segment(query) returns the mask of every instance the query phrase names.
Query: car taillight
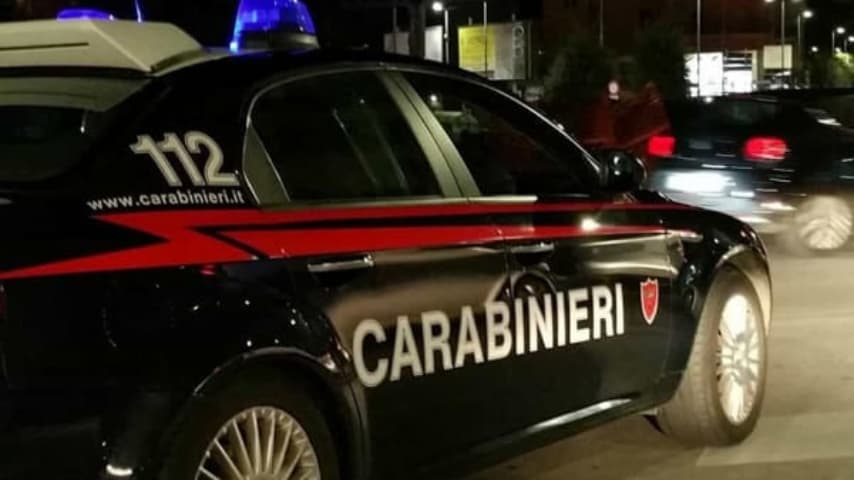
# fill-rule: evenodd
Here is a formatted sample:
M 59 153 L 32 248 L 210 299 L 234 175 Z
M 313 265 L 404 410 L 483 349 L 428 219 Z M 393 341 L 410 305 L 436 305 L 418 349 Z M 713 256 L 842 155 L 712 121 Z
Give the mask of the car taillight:
M 787 144 L 783 139 L 775 137 L 754 137 L 747 140 L 742 151 L 746 160 L 757 162 L 766 163 L 778 162 L 784 159 L 789 150 Z
M 676 141 L 675 137 L 657 135 L 650 138 L 647 145 L 647 155 L 654 157 L 671 157 L 675 152 L 675 147 Z

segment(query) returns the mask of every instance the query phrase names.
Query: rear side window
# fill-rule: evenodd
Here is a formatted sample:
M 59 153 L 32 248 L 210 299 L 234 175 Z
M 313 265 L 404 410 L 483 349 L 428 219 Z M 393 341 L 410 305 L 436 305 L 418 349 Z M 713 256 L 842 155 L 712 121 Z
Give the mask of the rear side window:
M 288 198 L 295 201 L 356 200 L 417 196 L 438 196 L 440 192 L 437 180 L 427 158 L 402 114 L 377 75 L 371 72 L 356 72 L 347 74 L 329 75 L 281 85 L 265 93 L 258 99 L 252 112 L 252 122 L 280 177 Z
M 86 132 L 94 130 L 86 125 L 99 122 L 98 114 L 74 109 L 31 106 L 0 106 L 0 149 L 2 156 L 0 163 L 0 181 L 9 182 L 29 182 L 41 180 L 60 174 L 74 165 L 92 141 L 92 136 Z
M 142 87 L 141 82 L 93 78 L 0 78 L 0 183 L 30 183 L 45 180 L 66 172 L 82 160 L 88 151 L 110 123 L 114 109 L 128 97 Z

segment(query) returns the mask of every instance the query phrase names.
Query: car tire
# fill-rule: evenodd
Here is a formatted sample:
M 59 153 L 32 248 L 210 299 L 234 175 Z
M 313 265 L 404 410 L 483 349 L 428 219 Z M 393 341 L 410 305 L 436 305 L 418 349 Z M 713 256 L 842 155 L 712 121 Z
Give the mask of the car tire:
M 662 432 L 688 445 L 703 446 L 720 446 L 736 444 L 748 437 L 755 428 L 763 401 L 767 368 L 765 328 L 760 304 L 749 282 L 740 272 L 728 267 L 719 273 L 714 282 L 703 309 L 688 363 L 675 396 L 656 412 L 655 423 Z
M 783 245 L 787 253 L 798 256 L 808 256 L 837 251 L 847 245 L 854 231 L 854 214 L 849 204 L 841 198 L 832 196 L 815 196 L 804 202 L 795 213 L 791 225 L 783 235 Z
M 333 437 L 328 422 L 312 397 L 302 385 L 284 378 L 280 372 L 263 370 L 242 375 L 225 387 L 203 398 L 181 423 L 168 448 L 168 452 L 159 476 L 159 480 L 206 480 L 214 478 L 234 478 L 245 479 L 258 478 L 256 471 L 263 473 L 279 472 L 259 478 L 331 480 L 339 480 L 341 475 Z

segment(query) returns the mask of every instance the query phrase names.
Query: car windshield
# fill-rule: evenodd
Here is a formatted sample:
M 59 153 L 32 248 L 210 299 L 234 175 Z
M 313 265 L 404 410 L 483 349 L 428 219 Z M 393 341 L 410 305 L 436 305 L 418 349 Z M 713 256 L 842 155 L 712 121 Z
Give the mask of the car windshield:
M 0 183 L 29 183 L 44 180 L 65 172 L 79 162 L 111 122 L 111 110 L 140 87 L 140 82 L 92 78 L 0 77 Z

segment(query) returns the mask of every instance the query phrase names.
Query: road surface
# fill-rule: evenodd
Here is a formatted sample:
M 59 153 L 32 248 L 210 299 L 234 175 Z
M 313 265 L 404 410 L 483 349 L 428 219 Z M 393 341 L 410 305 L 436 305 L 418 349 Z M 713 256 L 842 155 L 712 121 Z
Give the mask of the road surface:
M 806 260 L 775 256 L 772 260 L 775 296 L 775 309 L 769 346 L 769 376 L 764 409 L 755 434 L 741 446 L 723 449 L 687 449 L 656 432 L 640 417 L 628 418 L 519 457 L 470 477 L 466 480 L 562 480 L 569 479 L 602 480 L 624 479 L 641 480 L 678 479 L 700 480 L 807 479 L 811 480 L 854 479 L 854 251 L 829 258 Z

